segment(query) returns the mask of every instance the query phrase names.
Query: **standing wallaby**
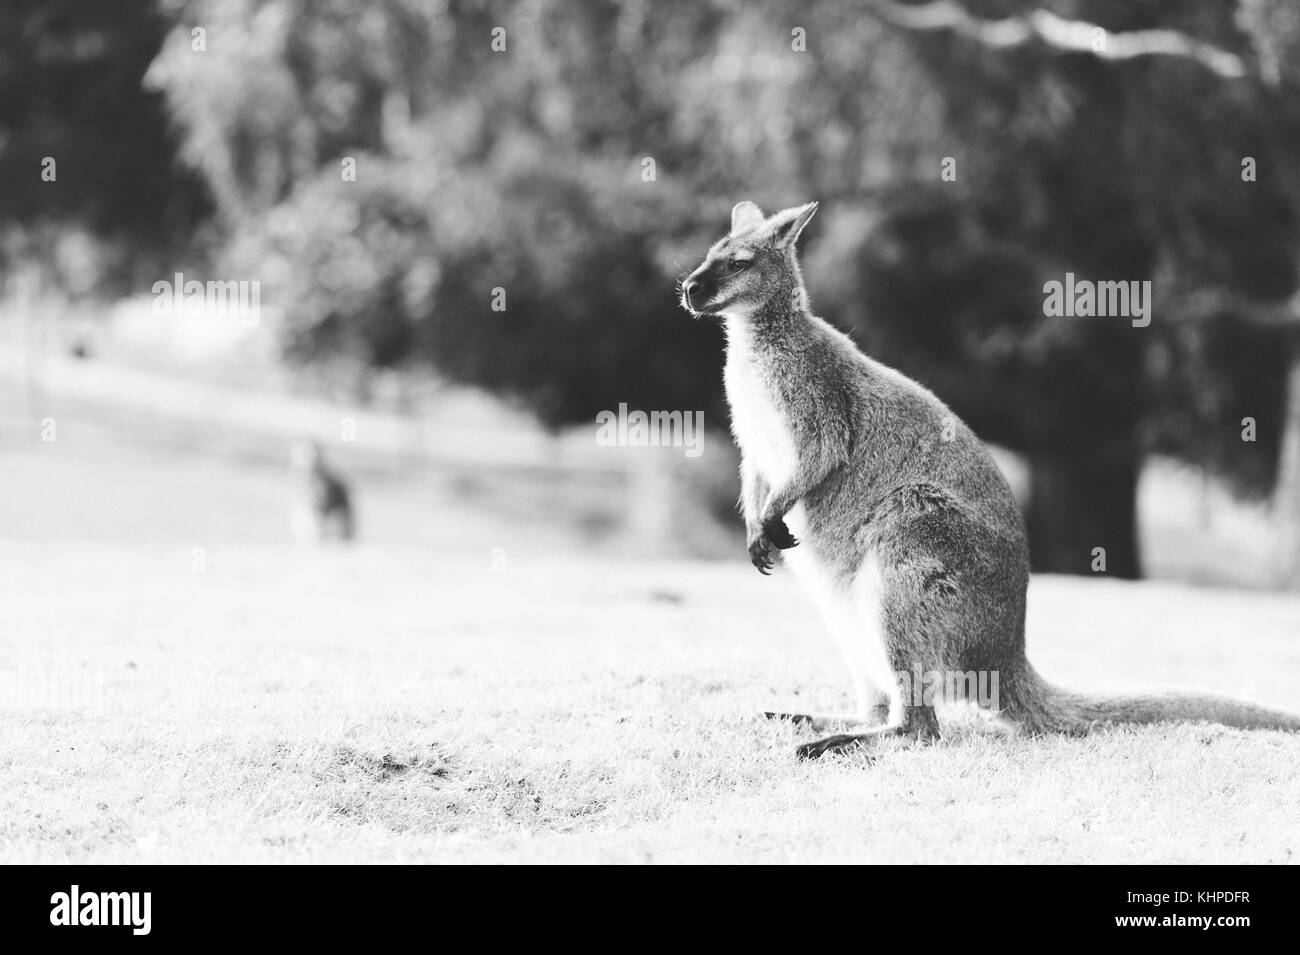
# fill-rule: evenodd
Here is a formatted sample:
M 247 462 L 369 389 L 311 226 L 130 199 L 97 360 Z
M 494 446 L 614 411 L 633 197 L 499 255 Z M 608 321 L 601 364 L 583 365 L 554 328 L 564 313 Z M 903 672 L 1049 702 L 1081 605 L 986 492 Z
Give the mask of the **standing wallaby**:
M 291 455 L 291 501 L 290 519 L 295 534 L 300 540 L 318 542 L 331 537 L 347 541 L 353 538 L 355 530 L 354 512 L 349 488 L 340 476 L 326 462 L 323 450 L 317 441 L 303 440 L 293 444 Z
M 751 561 L 766 575 L 776 549 L 811 593 L 845 652 L 854 676 L 859 708 L 848 720 L 863 724 L 882 718 L 885 726 L 836 735 L 799 747 L 805 758 L 888 734 L 933 740 L 940 730 L 931 701 L 904 691 L 902 676 L 923 673 L 991 673 L 997 676 L 998 699 L 988 706 L 1032 732 L 1087 733 L 1095 724 L 1206 720 L 1239 727 L 1300 730 L 1300 717 L 1229 699 L 1203 695 L 1091 697 L 1062 690 L 1042 680 L 1025 656 L 1024 630 L 1029 563 L 1023 519 L 1001 472 L 976 436 L 931 392 L 902 374 L 863 355 L 847 336 L 812 314 L 795 253 L 795 242 L 817 209 L 816 202 L 765 217 L 755 204 L 743 201 L 733 208 L 730 234 L 711 247 L 703 264 L 682 283 L 682 304 L 690 313 L 722 316 L 727 334 L 725 385 L 735 439 L 741 451 L 741 500 Z M 836 717 L 791 717 L 817 724 Z

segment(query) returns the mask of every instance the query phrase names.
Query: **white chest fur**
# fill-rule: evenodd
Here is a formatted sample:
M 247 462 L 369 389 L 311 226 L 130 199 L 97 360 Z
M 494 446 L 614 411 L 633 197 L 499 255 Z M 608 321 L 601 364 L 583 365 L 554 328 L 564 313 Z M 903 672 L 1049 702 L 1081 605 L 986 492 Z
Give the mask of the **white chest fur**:
M 724 383 L 731 414 L 733 435 L 742 452 L 769 485 L 783 485 L 795 471 L 796 449 L 788 422 L 777 402 L 769 376 L 764 375 L 759 358 L 753 351 L 743 319 L 729 318 L 727 323 L 728 339 L 727 359 L 724 374 Z

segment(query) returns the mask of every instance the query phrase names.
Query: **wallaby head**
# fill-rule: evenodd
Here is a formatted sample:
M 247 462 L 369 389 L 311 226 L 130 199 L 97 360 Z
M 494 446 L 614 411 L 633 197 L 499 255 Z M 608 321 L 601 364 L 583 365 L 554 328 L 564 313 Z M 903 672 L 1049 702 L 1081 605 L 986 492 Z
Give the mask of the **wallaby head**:
M 816 202 L 784 210 L 766 218 L 753 202 L 742 201 L 733 208 L 730 233 L 711 247 L 703 263 L 682 282 L 682 306 L 695 315 L 753 315 L 778 296 L 788 297 L 801 292 L 802 282 L 795 254 L 796 240 L 818 208 Z

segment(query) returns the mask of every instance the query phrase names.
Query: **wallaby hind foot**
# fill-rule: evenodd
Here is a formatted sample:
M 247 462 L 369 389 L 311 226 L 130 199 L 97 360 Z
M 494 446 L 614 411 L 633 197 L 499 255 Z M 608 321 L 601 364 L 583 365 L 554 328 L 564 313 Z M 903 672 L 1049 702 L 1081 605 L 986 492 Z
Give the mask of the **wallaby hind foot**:
M 927 743 L 940 739 L 939 727 L 932 707 L 906 707 L 903 723 L 875 728 L 863 732 L 832 735 L 797 747 L 796 754 L 800 759 L 816 759 L 829 752 L 863 746 L 871 742 L 892 738 L 910 739 L 918 743 Z

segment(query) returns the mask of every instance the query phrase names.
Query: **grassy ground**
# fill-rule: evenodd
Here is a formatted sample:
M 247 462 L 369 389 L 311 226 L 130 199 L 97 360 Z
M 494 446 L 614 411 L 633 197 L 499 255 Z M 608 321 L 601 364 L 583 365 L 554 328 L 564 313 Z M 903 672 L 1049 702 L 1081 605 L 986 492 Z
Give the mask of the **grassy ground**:
M 63 542 L 0 546 L 5 623 L 0 635 L 0 667 L 30 691 L 37 679 L 92 674 L 90 699 L 14 700 L 12 689 L 0 718 L 0 858 L 10 862 L 641 861 L 1289 862 L 1300 848 L 1300 737 L 1197 726 L 1107 732 L 1083 741 L 1014 739 L 974 714 L 954 713 L 942 744 L 797 763 L 791 752 L 804 733 L 754 717 L 764 707 L 835 708 L 848 702 L 833 651 L 789 577 L 764 579 L 742 565 L 615 562 L 556 558 L 541 548 L 506 546 L 504 563 L 395 546 L 326 551 L 214 546 L 196 573 L 190 551 L 166 546 Z M 1162 585 L 1042 578 L 1031 594 L 1031 649 L 1042 671 L 1074 686 L 1196 683 L 1300 709 L 1292 675 L 1300 668 L 1300 600 Z

